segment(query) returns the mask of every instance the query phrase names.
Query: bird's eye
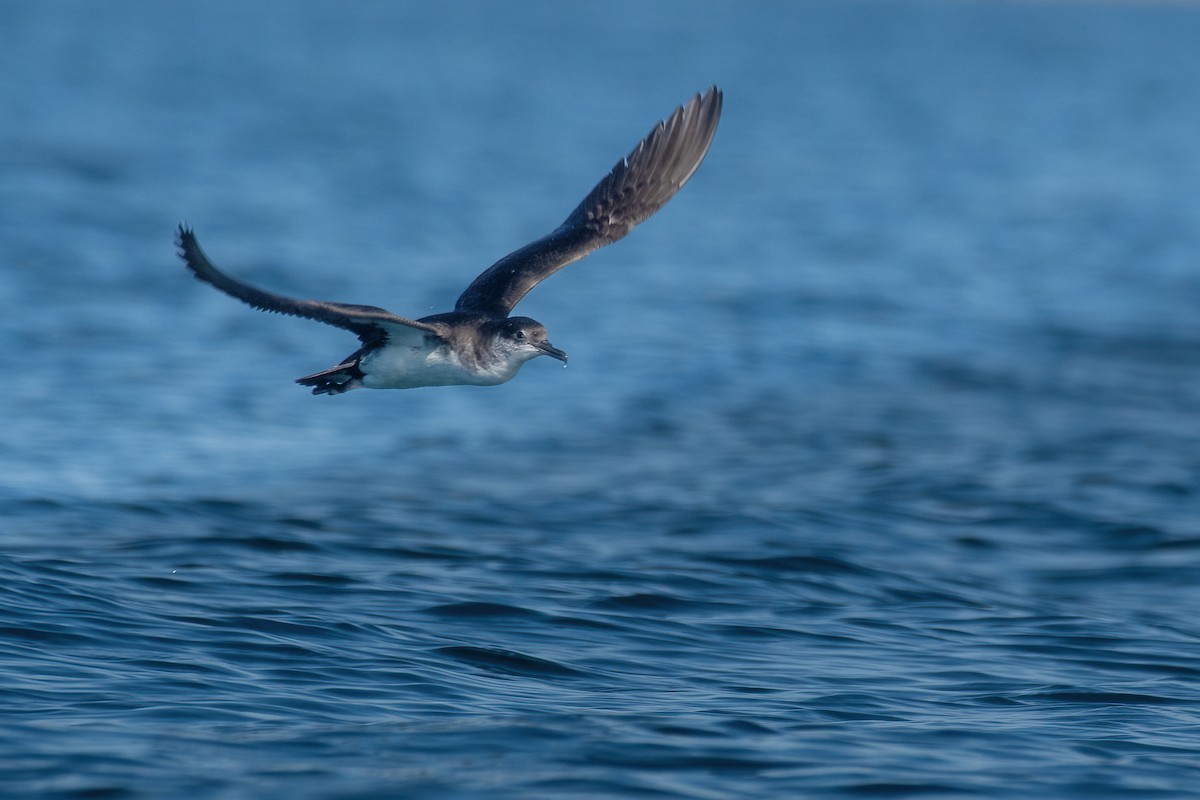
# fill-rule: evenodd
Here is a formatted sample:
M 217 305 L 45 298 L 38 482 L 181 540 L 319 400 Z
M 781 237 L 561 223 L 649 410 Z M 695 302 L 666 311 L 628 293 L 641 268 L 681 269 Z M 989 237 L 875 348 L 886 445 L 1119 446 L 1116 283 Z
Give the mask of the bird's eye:
M 519 340 L 525 339 L 526 334 L 523 330 L 518 330 L 515 334 L 515 338 Z

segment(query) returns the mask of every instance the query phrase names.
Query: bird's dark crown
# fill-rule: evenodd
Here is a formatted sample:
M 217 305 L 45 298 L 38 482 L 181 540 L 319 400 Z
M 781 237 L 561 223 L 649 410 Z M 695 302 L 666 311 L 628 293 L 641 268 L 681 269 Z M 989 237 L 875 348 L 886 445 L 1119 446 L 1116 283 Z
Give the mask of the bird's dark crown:
M 547 333 L 545 326 L 533 319 L 526 317 L 511 317 L 503 320 L 495 321 L 491 326 L 499 336 L 518 341 L 526 340 L 535 342 L 546 341 Z

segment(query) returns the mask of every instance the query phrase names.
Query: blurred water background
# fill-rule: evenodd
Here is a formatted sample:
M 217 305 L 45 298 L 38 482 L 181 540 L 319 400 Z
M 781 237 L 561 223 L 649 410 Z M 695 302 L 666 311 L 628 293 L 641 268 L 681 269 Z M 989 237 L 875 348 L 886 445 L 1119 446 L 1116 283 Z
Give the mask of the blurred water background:
M 639 797 L 1183 797 L 1200 787 L 1200 6 L 1168 3 L 1006 2 L 611 3 L 5 2 L 0 22 L 0 795 L 68 798 Z M 726 91 L 725 116 L 708 160 L 680 196 L 626 240 L 553 277 L 521 304 L 572 357 L 569 370 L 540 358 L 510 384 L 312 397 L 291 379 L 334 364 L 355 345 L 345 331 L 255 312 L 190 279 L 173 254 L 172 229 L 186 219 L 217 263 L 254 283 L 297 296 L 376 304 L 411 317 L 441 311 L 491 261 L 556 226 L 601 175 L 675 105 L 715 81 Z

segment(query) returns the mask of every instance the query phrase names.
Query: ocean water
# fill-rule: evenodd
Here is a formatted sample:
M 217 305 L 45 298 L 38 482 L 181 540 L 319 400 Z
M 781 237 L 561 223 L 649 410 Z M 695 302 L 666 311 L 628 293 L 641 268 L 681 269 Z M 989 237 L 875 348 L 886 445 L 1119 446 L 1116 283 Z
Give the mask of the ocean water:
M 491 4 L 38 2 L 0 3 L 0 663 L 0 796 L 57 798 L 898 798 L 1173 798 L 1200 795 L 1200 6 L 1173 3 L 975 2 Z M 477 271 L 556 225 L 602 174 L 674 106 L 713 82 L 726 91 L 725 115 L 708 160 L 674 202 L 623 241 L 552 277 L 521 304 L 572 357 L 569 370 L 539 358 L 509 384 L 312 397 L 291 379 L 334 364 L 356 345 L 345 331 L 255 312 L 189 278 L 173 254 L 172 229 L 186 219 L 218 265 L 265 287 L 300 296 L 376 304 L 411 317 L 445 310 Z

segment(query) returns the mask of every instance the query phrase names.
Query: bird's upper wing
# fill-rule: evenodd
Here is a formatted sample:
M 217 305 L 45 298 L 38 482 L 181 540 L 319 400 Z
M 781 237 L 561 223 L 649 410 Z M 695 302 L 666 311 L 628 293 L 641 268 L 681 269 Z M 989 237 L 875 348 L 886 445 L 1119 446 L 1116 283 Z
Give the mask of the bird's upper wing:
M 505 318 L 529 290 L 558 270 L 599 248 L 623 238 L 632 228 L 658 211 L 693 175 L 705 157 L 716 130 L 722 107 L 722 92 L 713 85 L 706 93 L 697 95 L 654 128 L 627 157 L 618 162 L 556 230 L 502 258 L 476 278 L 458 299 L 455 310 Z
M 195 277 L 260 310 L 307 318 L 354 332 L 365 343 L 380 342 L 390 334 L 402 336 L 431 334 L 442 335 L 439 326 L 398 316 L 378 307 L 320 301 L 294 299 L 264 291 L 244 283 L 220 271 L 210 262 L 201 249 L 192 230 L 180 224 L 176 239 L 178 253 Z

